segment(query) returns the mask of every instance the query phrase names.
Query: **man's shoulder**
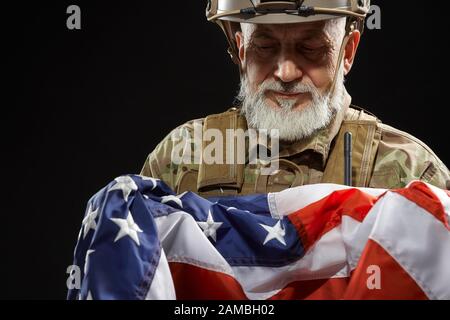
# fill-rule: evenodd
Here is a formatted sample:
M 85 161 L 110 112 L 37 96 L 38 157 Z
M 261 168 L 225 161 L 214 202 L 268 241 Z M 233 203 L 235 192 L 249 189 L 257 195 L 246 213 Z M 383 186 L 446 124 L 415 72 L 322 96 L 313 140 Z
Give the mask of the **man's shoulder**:
M 379 127 L 381 132 L 381 138 L 379 144 L 374 166 L 374 176 L 389 176 L 398 178 L 397 184 L 392 187 L 401 187 L 405 185 L 409 182 L 418 179 L 445 188 L 450 187 L 450 174 L 448 169 L 445 165 L 432 149 L 424 142 L 411 134 L 384 123 L 379 123 Z
M 418 138 L 407 132 L 401 130 L 389 125 L 382 123 L 379 124 L 381 131 L 381 141 L 385 149 L 401 149 L 408 153 L 411 153 L 411 156 L 419 157 L 423 157 L 422 161 L 423 160 L 429 160 L 443 165 L 442 161 L 439 158 L 434 152 L 428 145 Z
M 186 132 L 192 134 L 196 128 L 203 128 L 204 123 L 208 119 L 219 119 L 219 122 L 222 118 L 225 122 L 229 118 L 228 116 L 232 114 L 236 115 L 240 114 L 239 108 L 232 107 L 222 112 L 210 114 L 204 117 L 190 120 L 174 128 L 161 142 L 164 142 L 180 135 L 181 134 L 186 134 Z
M 167 143 L 171 144 L 175 140 L 179 140 L 179 139 L 188 135 L 191 137 L 194 135 L 194 131 L 199 129 L 203 129 L 204 124 L 208 120 L 213 119 L 221 121 L 228 121 L 230 114 L 236 115 L 240 114 L 239 109 L 233 107 L 218 113 L 210 114 L 203 117 L 190 120 L 176 127 L 167 134 L 159 144 L 157 147 Z
M 140 174 L 159 178 L 172 175 L 178 171 L 177 161 L 174 162 L 174 156 L 180 158 L 180 160 L 186 160 L 185 157 L 194 157 L 195 155 L 190 144 L 196 139 L 193 139 L 196 134 L 202 134 L 202 130 L 204 129 L 205 122 L 209 119 L 221 122 L 221 121 L 226 122 L 230 114 L 238 115 L 240 111 L 236 108 L 230 108 L 222 112 L 208 115 L 202 118 L 198 118 L 190 120 L 172 129 L 155 147 L 148 156 L 142 169 Z M 188 162 L 195 166 L 197 162 L 190 159 Z M 196 168 L 188 168 L 192 169 Z
M 379 155 L 384 156 L 384 152 L 390 153 L 394 150 L 401 150 L 410 154 L 410 156 L 420 160 L 429 160 L 443 165 L 442 161 L 439 158 L 427 144 L 411 134 L 384 123 L 377 116 L 363 108 L 353 105 L 351 105 L 346 115 L 346 120 L 368 121 L 377 126 L 381 136 L 380 145 L 381 151 L 378 151 Z
M 165 166 L 171 164 L 172 160 L 172 154 L 176 145 L 180 143 L 184 139 L 189 139 L 194 136 L 194 132 L 197 126 L 202 128 L 204 122 L 205 118 L 199 118 L 190 120 L 180 125 L 171 130 L 154 148 L 150 153 L 146 161 L 146 165 L 152 168 L 153 172 L 144 172 L 145 166 L 144 167 L 143 172 L 146 175 L 160 176 Z

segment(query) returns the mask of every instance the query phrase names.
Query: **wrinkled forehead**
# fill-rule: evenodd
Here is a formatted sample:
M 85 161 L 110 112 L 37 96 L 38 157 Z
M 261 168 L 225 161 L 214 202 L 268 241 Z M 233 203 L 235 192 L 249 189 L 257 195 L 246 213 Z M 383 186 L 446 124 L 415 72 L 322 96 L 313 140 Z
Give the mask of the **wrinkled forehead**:
M 288 39 L 301 39 L 328 36 L 326 25 L 328 23 L 324 21 L 316 21 L 318 22 L 305 23 L 283 24 L 241 24 L 241 28 L 244 35 L 246 38 L 267 37 L 274 38 L 279 40 Z

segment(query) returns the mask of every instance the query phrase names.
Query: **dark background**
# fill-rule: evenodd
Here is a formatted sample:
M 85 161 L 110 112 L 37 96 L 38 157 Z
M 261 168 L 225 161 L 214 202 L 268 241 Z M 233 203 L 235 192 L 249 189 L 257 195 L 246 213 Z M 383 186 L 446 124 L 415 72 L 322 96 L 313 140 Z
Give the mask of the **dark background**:
M 13 71 L 10 79 L 12 100 L 4 104 L 1 114 L 3 173 L 3 215 L 7 219 L 2 224 L 2 281 L 0 298 L 65 299 L 66 267 L 71 264 L 72 255 L 87 199 L 116 176 L 139 172 L 147 155 L 172 128 L 188 120 L 219 112 L 229 107 L 238 88 L 238 72 L 226 53 L 225 39 L 218 27 L 206 21 L 204 14 L 206 0 L 182 1 L 122 1 L 60 1 L 39 1 L 2 12 L 3 16 L 12 20 L 6 30 L 12 45 L 2 47 L 12 58 L 3 61 Z M 450 162 L 450 151 L 448 147 L 447 82 L 448 29 L 445 16 L 424 7 L 410 7 L 399 1 L 374 1 L 382 8 L 382 29 L 365 32 L 356 63 L 347 83 L 353 102 L 370 110 L 386 123 L 411 133 L 429 145 L 448 166 Z M 82 30 L 66 29 L 66 8 L 71 4 L 80 5 L 82 12 Z

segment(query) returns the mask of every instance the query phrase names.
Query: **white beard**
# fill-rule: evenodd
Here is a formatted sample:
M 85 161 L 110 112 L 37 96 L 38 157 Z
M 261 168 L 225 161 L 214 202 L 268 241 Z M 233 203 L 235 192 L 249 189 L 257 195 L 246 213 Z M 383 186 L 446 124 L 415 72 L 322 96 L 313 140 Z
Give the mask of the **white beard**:
M 240 92 L 237 98 L 242 104 L 242 112 L 246 117 L 249 127 L 260 130 L 266 129 L 269 132 L 274 129 L 279 129 L 279 140 L 290 141 L 297 141 L 311 136 L 319 130 L 328 126 L 335 115 L 343 106 L 345 93 L 344 82 L 344 74 L 341 69 L 338 76 L 334 92 L 322 94 L 313 84 L 305 83 L 298 83 L 287 90 L 281 83 L 273 79 L 269 79 L 262 83 L 255 92 L 251 92 L 250 85 L 246 76 L 242 76 Z M 300 110 L 293 110 L 297 103 L 295 99 L 277 99 L 278 104 L 282 108 L 276 109 L 266 103 L 266 90 L 310 93 L 312 97 L 312 101 Z

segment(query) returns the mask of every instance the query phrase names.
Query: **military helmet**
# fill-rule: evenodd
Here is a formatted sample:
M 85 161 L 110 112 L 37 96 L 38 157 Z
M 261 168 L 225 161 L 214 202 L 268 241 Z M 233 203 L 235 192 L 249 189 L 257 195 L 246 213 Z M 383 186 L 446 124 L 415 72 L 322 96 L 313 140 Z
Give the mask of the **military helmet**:
M 310 22 L 331 19 L 339 17 L 347 17 L 347 25 L 351 24 L 362 32 L 365 18 L 370 9 L 370 0 L 286 0 L 282 1 L 252 0 L 208 0 L 206 11 L 207 20 L 214 22 L 220 26 L 226 35 L 230 47 L 228 50 L 234 62 L 238 64 L 237 53 L 237 46 L 234 38 L 235 32 L 240 29 L 240 23 L 269 24 L 277 24 Z

